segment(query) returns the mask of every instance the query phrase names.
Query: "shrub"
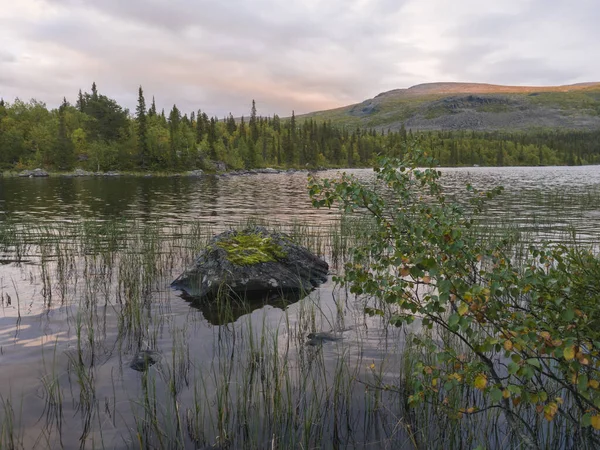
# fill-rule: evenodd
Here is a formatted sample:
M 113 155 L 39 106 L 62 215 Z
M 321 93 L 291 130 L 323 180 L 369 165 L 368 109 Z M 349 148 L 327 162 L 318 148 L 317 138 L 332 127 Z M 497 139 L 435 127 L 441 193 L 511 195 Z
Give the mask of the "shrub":
M 366 312 L 383 315 L 383 304 L 392 305 L 395 313 L 390 319 L 397 327 L 416 321 L 428 332 L 418 333 L 413 341 L 424 350 L 409 385 L 411 406 L 428 401 L 455 419 L 493 409 L 501 411 L 513 436 L 528 447 L 537 448 L 544 437 L 543 423 L 551 423 L 557 429 L 572 431 L 572 446 L 597 446 L 600 442 L 596 430 L 600 429 L 600 361 L 598 357 L 600 346 L 600 262 L 592 251 L 558 245 L 531 246 L 523 259 L 513 258 L 507 241 L 492 242 L 477 235 L 476 224 L 488 200 L 501 193 L 501 187 L 484 193 L 466 185 L 465 200 L 460 205 L 444 196 L 435 160 L 418 150 L 409 149 L 402 160 L 383 158 L 375 169 L 377 184 L 367 187 L 346 174 L 335 180 L 309 178 L 309 188 L 314 207 L 329 207 L 338 203 L 345 211 L 367 214 L 375 218 L 376 230 L 366 237 L 365 244 L 356 246 L 342 276 L 337 281 L 350 287 L 352 293 L 367 296 L 375 301 Z M 462 391 L 459 403 L 448 402 Z

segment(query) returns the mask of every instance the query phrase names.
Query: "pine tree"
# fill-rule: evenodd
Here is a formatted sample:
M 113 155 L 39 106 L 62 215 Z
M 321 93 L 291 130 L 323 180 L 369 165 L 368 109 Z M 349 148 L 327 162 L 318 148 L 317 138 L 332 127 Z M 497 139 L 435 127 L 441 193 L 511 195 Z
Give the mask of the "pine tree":
M 92 92 L 92 96 L 93 100 L 97 101 L 98 99 L 98 94 L 97 87 L 95 81 L 94 83 L 93 81 L 91 90 Z
M 250 117 L 249 124 L 251 135 L 251 139 L 253 143 L 256 143 L 258 139 L 259 133 L 258 125 L 257 120 L 257 114 L 255 100 L 252 100 L 252 104 L 251 113 Z
M 237 129 L 237 126 L 234 118 L 232 114 L 230 112 L 226 122 L 226 126 L 227 130 L 230 135 L 233 135 Z
M 150 108 L 148 112 L 148 116 L 150 117 L 154 117 L 157 115 L 157 111 L 155 101 L 155 99 L 153 95 L 152 103 Z
M 78 98 L 76 105 L 76 107 L 79 111 L 83 113 L 85 108 L 85 100 L 82 92 L 81 89 L 79 89 Z
M 64 97 L 63 101 L 58 110 L 59 120 L 58 137 L 57 135 L 56 146 L 53 153 L 54 165 L 59 169 L 64 170 L 68 170 L 72 168 L 74 160 L 74 145 L 67 135 L 66 118 L 66 114 L 69 104 Z
M 208 129 L 208 135 L 209 155 L 212 160 L 216 162 L 217 158 L 216 148 L 217 132 L 216 127 L 217 119 L 211 116 L 210 123 Z
M 169 124 L 170 146 L 170 158 L 171 168 L 174 169 L 177 165 L 177 159 L 178 153 L 180 149 L 179 134 L 179 127 L 181 116 L 179 111 L 176 105 L 173 105 L 172 111 L 169 116 Z
M 148 152 L 147 123 L 146 106 L 142 88 L 140 85 L 138 93 L 138 104 L 136 110 L 137 131 L 138 139 L 137 145 L 139 166 L 143 169 L 146 168 Z
M 196 130 L 196 143 L 201 143 L 203 139 L 206 132 L 205 115 L 206 114 L 202 113 L 200 109 L 199 109 L 197 113 Z

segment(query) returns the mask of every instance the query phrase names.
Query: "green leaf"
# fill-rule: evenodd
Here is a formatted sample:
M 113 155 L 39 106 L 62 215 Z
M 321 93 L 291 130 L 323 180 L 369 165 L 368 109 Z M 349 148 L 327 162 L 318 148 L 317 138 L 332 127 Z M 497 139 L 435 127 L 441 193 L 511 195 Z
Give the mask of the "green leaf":
M 496 402 L 500 402 L 502 399 L 502 391 L 499 389 L 495 387 L 490 390 L 490 395 L 493 401 Z
M 455 313 L 454 313 L 449 317 L 448 322 L 448 326 L 451 328 L 455 328 L 458 324 L 461 318 L 459 314 Z
M 539 360 L 536 358 L 530 358 L 526 360 L 526 363 L 539 369 L 540 367 L 541 369 L 541 364 Z
M 508 384 L 507 389 L 511 394 L 520 395 L 522 391 L 522 388 L 519 386 L 513 385 L 509 385 Z
M 575 315 L 575 313 L 572 309 L 568 308 L 570 309 L 566 309 L 562 312 L 561 317 L 564 321 L 569 322 L 570 322 L 574 319 Z

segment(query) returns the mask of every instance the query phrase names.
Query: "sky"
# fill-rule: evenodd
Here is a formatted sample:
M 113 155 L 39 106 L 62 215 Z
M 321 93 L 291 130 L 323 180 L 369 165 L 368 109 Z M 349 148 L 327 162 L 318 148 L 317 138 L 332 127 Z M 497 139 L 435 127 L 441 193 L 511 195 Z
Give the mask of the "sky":
M 354 104 L 388 90 L 437 81 L 457 81 L 515 85 L 559 85 L 600 80 L 600 0 L 166 0 L 0 0 L 0 96 L 9 101 L 35 99 L 55 108 L 64 96 L 74 103 L 78 90 L 89 91 L 94 80 L 100 93 L 109 96 L 134 112 L 140 84 L 149 105 L 154 95 L 158 107 L 169 111 L 174 103 L 184 112 L 202 110 L 210 116 L 248 115 L 254 98 L 259 114 L 286 116 Z

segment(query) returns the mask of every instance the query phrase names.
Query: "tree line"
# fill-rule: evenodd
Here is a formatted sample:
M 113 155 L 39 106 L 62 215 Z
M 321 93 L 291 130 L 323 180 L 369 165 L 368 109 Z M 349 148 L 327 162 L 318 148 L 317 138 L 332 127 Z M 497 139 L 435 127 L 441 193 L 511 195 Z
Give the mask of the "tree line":
M 215 170 L 215 162 L 222 162 L 230 169 L 269 167 L 366 167 L 373 165 L 377 156 L 401 156 L 407 142 L 417 141 L 424 150 L 431 153 L 443 166 L 484 165 L 488 166 L 529 165 L 600 164 L 600 131 L 543 130 L 527 132 L 493 132 L 447 131 L 414 132 L 402 126 L 398 131 L 350 128 L 308 118 L 297 118 L 294 113 L 284 120 L 277 115 L 267 117 L 259 116 L 253 100 L 249 117 L 234 118 L 231 114 L 224 118 L 210 117 L 201 110 L 184 113 L 175 104 L 168 114 L 157 110 L 154 98 L 148 108 L 142 87 L 139 88 L 137 108 L 133 113 L 99 91 L 94 82 L 90 92 L 79 92 L 75 106 L 65 99 L 58 108 L 48 109 L 45 104 L 36 100 L 7 102 L 0 100 L 0 170 L 16 170 L 38 167 L 65 172 L 77 167 L 89 170 L 160 171 L 174 172 L 193 169 Z

